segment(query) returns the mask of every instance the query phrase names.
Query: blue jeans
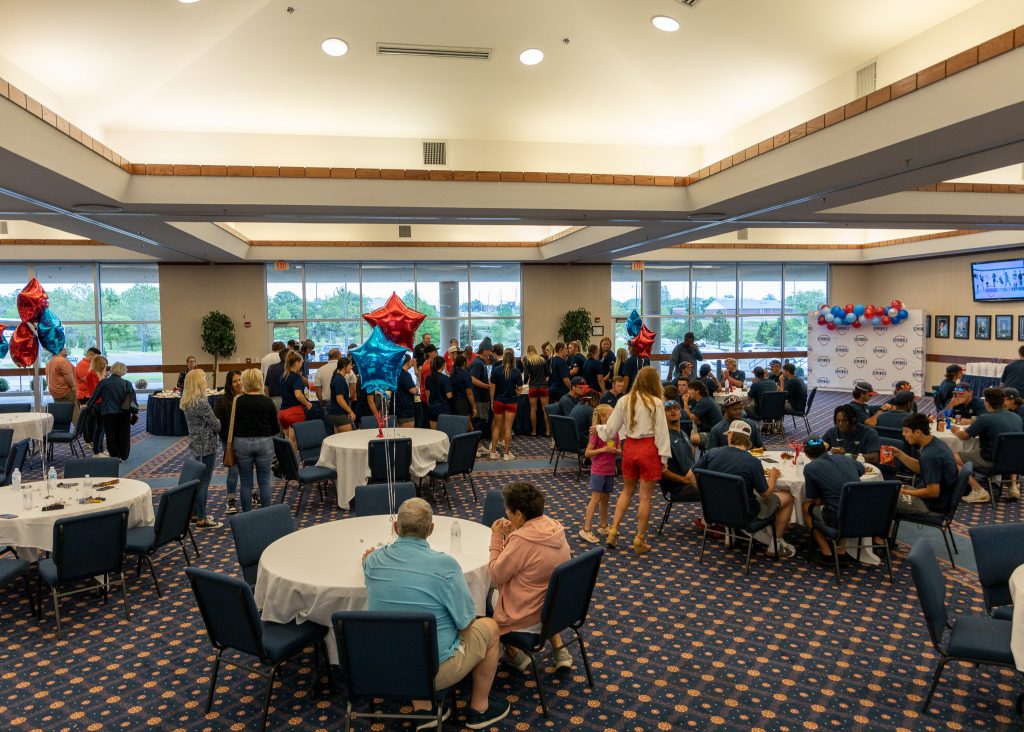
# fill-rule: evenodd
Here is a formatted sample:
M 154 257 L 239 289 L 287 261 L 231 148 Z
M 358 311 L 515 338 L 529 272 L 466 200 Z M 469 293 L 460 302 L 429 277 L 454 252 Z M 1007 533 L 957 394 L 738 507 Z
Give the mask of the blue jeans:
M 236 489 L 239 479 L 239 473 L 238 468 L 237 463 L 229 468 L 226 479 L 226 489 L 227 497 L 230 499 L 234 497 L 236 493 Z M 225 447 L 222 443 L 222 448 Z
M 197 458 L 205 465 L 205 470 L 200 480 L 200 484 L 196 503 L 195 514 L 201 521 L 207 517 L 206 509 L 208 490 L 212 477 L 215 465 L 216 456 L 216 452 Z
M 251 511 L 253 480 L 253 468 L 255 464 L 256 478 L 259 487 L 261 506 L 270 506 L 272 501 L 271 469 L 274 453 L 272 437 L 234 437 L 234 446 L 240 482 L 241 498 L 243 511 Z

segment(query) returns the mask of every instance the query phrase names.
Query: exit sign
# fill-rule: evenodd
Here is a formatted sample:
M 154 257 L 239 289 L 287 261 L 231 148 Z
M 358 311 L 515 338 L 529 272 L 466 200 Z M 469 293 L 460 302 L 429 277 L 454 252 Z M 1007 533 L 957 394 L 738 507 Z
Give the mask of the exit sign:
M 275 271 L 287 271 L 289 268 L 289 263 L 285 261 L 275 261 Z
M 633 261 L 631 264 L 631 270 L 644 270 L 644 262 L 640 261 Z

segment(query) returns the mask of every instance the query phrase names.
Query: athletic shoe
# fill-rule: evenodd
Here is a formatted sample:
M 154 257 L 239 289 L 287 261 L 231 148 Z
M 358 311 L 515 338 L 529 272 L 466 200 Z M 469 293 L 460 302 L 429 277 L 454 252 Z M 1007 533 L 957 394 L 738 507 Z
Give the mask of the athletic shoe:
M 466 717 L 466 726 L 471 729 L 483 729 L 491 726 L 497 722 L 505 718 L 509 713 L 511 708 L 509 702 L 489 699 L 488 708 L 483 712 L 478 712 L 470 707 Z
M 778 552 L 778 556 L 783 559 L 787 559 L 793 557 L 795 554 L 795 548 L 783 539 L 777 539 L 776 544 L 774 547 L 770 545 L 767 547 L 766 552 L 769 556 L 775 556 Z
M 417 732 L 420 732 L 424 730 L 435 729 L 438 727 L 436 718 L 419 724 L 416 728 Z M 442 723 L 448 720 L 451 714 L 451 707 L 446 705 L 443 710 L 441 719 Z
M 990 495 L 988 491 L 984 489 L 980 490 L 973 490 L 961 500 L 967 503 L 986 503 L 990 501 Z
M 494 461 L 500 460 L 498 453 L 494 452 L 490 452 L 487 457 L 491 460 L 496 460 Z
M 478 448 L 476 455 L 479 458 L 487 457 L 489 453 L 489 448 L 481 444 Z
M 195 528 L 200 529 L 214 529 L 222 527 L 224 525 L 222 523 L 214 521 L 208 518 L 196 522 Z
M 579 537 L 590 543 L 599 543 L 600 539 L 591 532 L 581 529 L 579 533 Z
M 597 533 L 602 535 L 606 535 L 610 532 L 609 531 L 608 527 L 598 527 L 597 529 Z
M 515 459 L 515 455 L 510 450 L 506 450 L 504 454 L 502 459 L 505 461 L 509 461 Z
M 506 655 L 504 661 L 522 673 L 526 673 L 532 663 L 530 657 L 519 649 L 514 649 L 513 655 L 511 657 Z
M 567 648 L 561 647 L 555 651 L 554 657 L 555 661 L 554 667 L 556 671 L 564 669 L 572 669 L 573 663 Z
M 238 513 L 239 511 L 234 498 L 229 498 L 227 502 L 227 507 L 225 513 L 228 515 L 233 515 Z
M 1020 493 L 1019 486 L 1015 485 L 1011 485 L 1007 490 L 1004 496 L 1006 500 L 1014 501 L 1019 499 Z

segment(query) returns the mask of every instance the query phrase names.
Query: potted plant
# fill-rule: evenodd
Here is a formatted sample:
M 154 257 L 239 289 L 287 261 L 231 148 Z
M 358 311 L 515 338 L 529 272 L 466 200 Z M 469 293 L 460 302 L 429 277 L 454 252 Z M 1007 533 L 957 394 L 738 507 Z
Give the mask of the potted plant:
M 580 308 L 566 312 L 561 322 L 558 333 L 563 340 L 567 343 L 577 340 L 581 343 L 584 349 L 588 346 L 593 329 L 593 325 L 590 312 L 584 308 Z
M 229 357 L 235 353 L 237 346 L 234 323 L 229 316 L 218 311 L 211 311 L 203 318 L 201 336 L 203 350 L 214 357 L 214 362 L 212 380 L 216 385 L 219 363 L 220 359 Z

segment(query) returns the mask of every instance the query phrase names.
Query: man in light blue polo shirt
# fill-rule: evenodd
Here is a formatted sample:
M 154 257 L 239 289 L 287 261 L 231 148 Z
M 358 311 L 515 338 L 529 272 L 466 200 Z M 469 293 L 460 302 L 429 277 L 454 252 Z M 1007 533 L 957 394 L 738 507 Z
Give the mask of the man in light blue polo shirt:
M 473 690 L 465 725 L 471 729 L 483 729 L 508 716 L 511 707 L 507 701 L 491 699 L 489 695 L 499 661 L 499 632 L 497 623 L 492 618 L 476 618 L 474 603 L 459 564 L 452 556 L 429 548 L 427 540 L 434 528 L 430 505 L 422 499 L 412 497 L 401 504 L 394 526 L 398 538 L 391 544 L 377 550 L 371 549 L 364 554 L 363 567 L 368 596 L 368 609 L 372 611 L 429 611 L 436 617 L 439 669 L 434 682 L 438 690 L 450 687 L 472 672 Z M 418 711 L 432 708 L 430 700 L 413 700 L 413 708 Z M 417 730 L 436 728 L 436 723 L 432 721 L 419 726 Z M 446 709 L 442 718 L 448 719 L 451 710 Z

